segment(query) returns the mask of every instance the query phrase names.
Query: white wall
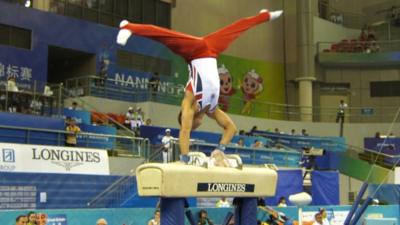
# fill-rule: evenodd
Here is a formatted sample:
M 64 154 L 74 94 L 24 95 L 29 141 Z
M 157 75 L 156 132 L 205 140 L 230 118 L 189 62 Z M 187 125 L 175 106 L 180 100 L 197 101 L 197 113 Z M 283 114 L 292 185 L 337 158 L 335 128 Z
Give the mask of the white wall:
M 180 110 L 179 106 L 150 102 L 134 104 L 121 101 L 111 100 L 93 97 L 82 97 L 81 99 L 85 102 L 90 104 L 98 111 L 103 112 L 126 113 L 128 106 L 140 106 L 144 110 L 146 119 L 151 118 L 154 125 L 168 127 L 178 128 L 177 115 Z M 338 136 L 339 132 L 339 125 L 335 123 L 302 122 L 294 121 L 286 121 L 265 119 L 255 118 L 237 115 L 230 115 L 239 129 L 250 130 L 252 126 L 257 125 L 260 130 L 264 130 L 278 128 L 282 131 L 289 132 L 292 128 L 299 132 L 302 128 L 306 129 L 310 135 L 321 136 Z M 390 124 L 388 123 L 351 123 L 345 124 L 344 135 L 348 144 L 362 147 L 364 137 L 372 137 L 376 131 L 381 131 L 382 134 L 389 128 Z M 203 131 L 218 132 L 222 132 L 221 128 L 212 120 L 208 118 L 205 118 L 203 124 L 199 129 Z M 398 129 L 394 129 L 394 134 L 398 136 L 400 135 Z M 69 105 L 72 100 L 69 100 L 65 105 Z M 398 122 L 394 128 L 398 128 Z
M 271 10 L 283 9 L 281 0 L 197 0 L 176 0 L 176 7 L 172 9 L 171 23 L 172 29 L 194 35 L 199 36 L 203 36 L 215 31 L 241 18 L 250 16 L 257 15 L 260 10 L 265 8 Z M 280 19 L 267 24 L 261 24 L 242 34 L 223 54 L 244 58 L 263 60 L 275 62 L 283 62 L 283 21 L 281 17 Z
M 346 28 L 341 25 L 336 24 L 318 17 L 314 17 L 314 22 L 313 20 L 314 28 L 314 43 L 321 42 L 338 42 L 342 40 L 343 39 L 347 39 L 358 38 L 360 34 L 361 31 L 358 29 L 354 29 Z

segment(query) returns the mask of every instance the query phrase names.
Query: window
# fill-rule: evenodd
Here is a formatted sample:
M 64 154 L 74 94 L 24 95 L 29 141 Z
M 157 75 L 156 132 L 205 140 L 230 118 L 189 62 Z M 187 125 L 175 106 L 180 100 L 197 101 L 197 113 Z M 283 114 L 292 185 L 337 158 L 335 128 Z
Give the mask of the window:
M 156 11 L 156 25 L 163 27 L 169 28 L 170 26 L 170 19 L 171 5 L 167 3 L 163 2 L 157 2 Z
M 134 70 L 146 72 L 153 72 L 151 73 L 157 72 L 163 75 L 170 75 L 171 73 L 171 64 L 169 60 L 154 57 L 125 51 L 123 50 L 118 50 L 117 53 L 117 66 L 122 67 Z
M 375 82 L 370 82 L 370 96 L 373 97 L 391 97 L 400 96 L 400 81 L 377 81 Z
M 2 24 L 0 24 L 0 44 L 5 45 L 26 49 L 31 49 L 31 30 L 16 27 Z
M 50 12 L 68 16 L 102 24 L 110 26 L 118 26 L 120 21 L 124 19 L 137 23 L 155 24 L 156 25 L 168 28 L 170 27 L 171 9 L 171 4 L 160 0 L 50 0 Z

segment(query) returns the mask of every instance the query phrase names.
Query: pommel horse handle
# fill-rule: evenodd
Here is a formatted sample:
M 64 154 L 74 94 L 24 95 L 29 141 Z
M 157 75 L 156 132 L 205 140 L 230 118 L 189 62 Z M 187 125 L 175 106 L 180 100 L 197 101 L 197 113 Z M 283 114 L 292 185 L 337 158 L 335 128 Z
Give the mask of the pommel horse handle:
M 191 162 L 190 164 L 198 166 L 201 166 L 207 168 L 211 166 L 209 164 L 210 162 L 209 158 L 203 153 L 201 152 L 189 152 L 189 154 L 188 154 L 191 160 Z M 239 155 L 235 154 L 227 154 L 226 157 L 229 160 L 229 164 L 232 165 L 232 168 L 242 169 L 243 167 L 243 163 Z

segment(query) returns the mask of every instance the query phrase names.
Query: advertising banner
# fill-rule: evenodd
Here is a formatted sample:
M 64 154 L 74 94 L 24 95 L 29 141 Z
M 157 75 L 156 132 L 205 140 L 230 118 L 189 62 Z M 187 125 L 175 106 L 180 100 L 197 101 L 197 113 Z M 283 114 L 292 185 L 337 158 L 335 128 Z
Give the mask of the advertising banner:
M 349 211 L 347 210 L 335 210 L 328 208 L 326 210 L 326 215 L 322 216 L 325 217 L 324 220 L 324 221 L 328 221 L 328 223 L 324 222 L 324 224 L 337 225 L 343 225 Z M 319 213 L 317 212 L 319 211 L 303 211 L 302 214 L 302 221 L 305 222 L 310 222 L 315 221 L 315 214 Z
M 109 175 L 109 164 L 107 151 L 87 148 L 78 148 L 49 146 L 1 143 L 0 143 L 0 172 L 24 172 L 47 173 L 81 174 L 105 175 Z

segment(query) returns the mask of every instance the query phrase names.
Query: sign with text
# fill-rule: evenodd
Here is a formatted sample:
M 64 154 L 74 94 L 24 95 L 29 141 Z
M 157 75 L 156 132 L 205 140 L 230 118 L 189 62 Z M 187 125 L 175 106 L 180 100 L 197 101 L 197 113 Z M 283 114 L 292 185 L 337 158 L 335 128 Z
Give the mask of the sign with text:
M 109 165 L 107 151 L 87 148 L 78 148 L 54 146 L 28 145 L 20 144 L 0 143 L 0 172 L 26 172 L 49 173 L 82 174 L 105 175 L 109 175 Z

